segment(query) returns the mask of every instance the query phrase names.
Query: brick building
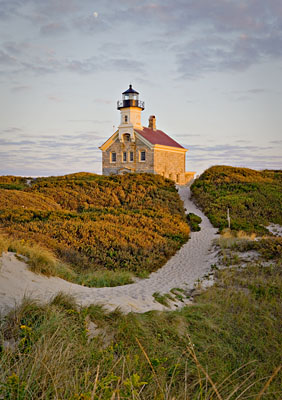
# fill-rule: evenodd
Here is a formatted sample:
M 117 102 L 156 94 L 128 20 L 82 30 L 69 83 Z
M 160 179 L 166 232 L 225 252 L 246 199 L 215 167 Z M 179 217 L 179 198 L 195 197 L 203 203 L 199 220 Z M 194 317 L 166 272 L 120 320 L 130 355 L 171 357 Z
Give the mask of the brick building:
M 133 89 L 131 84 L 127 90 L 123 94 L 122 100 L 118 101 L 117 106 L 121 113 L 121 121 L 117 131 L 99 148 L 102 150 L 102 166 L 104 175 L 131 173 L 145 173 L 143 172 L 158 174 L 171 179 L 177 183 L 183 185 L 190 181 L 194 177 L 194 172 L 185 172 L 185 155 L 187 150 L 161 130 L 156 129 L 156 120 L 155 116 L 150 116 L 149 121 L 149 126 L 144 128 L 141 124 L 141 113 L 144 108 L 144 102 L 139 99 L 139 93 Z

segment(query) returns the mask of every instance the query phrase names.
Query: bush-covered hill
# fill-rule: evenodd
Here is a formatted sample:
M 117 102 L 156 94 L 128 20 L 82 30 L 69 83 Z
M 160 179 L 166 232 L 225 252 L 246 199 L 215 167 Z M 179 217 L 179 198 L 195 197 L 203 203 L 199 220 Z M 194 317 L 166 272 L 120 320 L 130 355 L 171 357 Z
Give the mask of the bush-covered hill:
M 159 176 L 145 174 L 108 177 L 84 173 L 80 173 L 58 177 L 39 178 L 30 182 L 23 178 L 9 177 L 0 177 L 0 230 L 16 239 L 35 242 L 53 251 L 55 255 L 65 262 L 70 263 L 77 272 L 84 273 L 100 270 L 126 270 L 141 275 L 159 268 L 188 238 L 189 228 L 186 222 L 182 203 L 172 182 Z
M 252 231 L 260 233 L 266 232 L 265 226 L 272 222 L 282 224 L 282 170 L 275 171 L 271 170 L 257 171 L 245 168 L 238 168 L 226 166 L 214 166 L 205 171 L 193 184 L 191 188 L 194 197 L 196 201 L 209 218 L 213 225 L 221 229 L 228 227 L 227 216 L 227 208 L 230 208 L 231 225 L 231 229 L 238 230 Z

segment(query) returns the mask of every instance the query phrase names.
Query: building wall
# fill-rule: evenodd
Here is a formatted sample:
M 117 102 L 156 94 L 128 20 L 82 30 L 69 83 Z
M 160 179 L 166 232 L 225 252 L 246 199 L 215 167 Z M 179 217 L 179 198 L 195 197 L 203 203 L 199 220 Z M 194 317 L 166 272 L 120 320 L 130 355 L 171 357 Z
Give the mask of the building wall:
M 155 149 L 151 149 L 143 143 L 140 139 L 136 138 L 135 142 L 123 140 L 125 136 L 122 136 L 122 140 L 117 139 L 107 150 L 102 153 L 103 175 L 119 174 L 127 172 L 144 173 L 153 173 L 158 174 L 173 180 L 180 185 L 184 185 L 194 178 L 194 172 L 185 172 L 185 152 L 175 150 Z M 146 151 L 146 161 L 140 161 L 140 151 Z M 116 152 L 116 162 L 111 162 L 111 153 Z M 134 162 L 129 161 L 130 154 L 131 150 L 134 154 Z M 127 161 L 123 162 L 123 152 L 127 152 Z
M 178 183 L 185 184 L 185 153 L 183 152 L 162 150 L 156 149 L 154 156 L 154 165 L 155 173 L 159 174 L 165 177 L 173 180 Z
M 119 141 L 118 138 L 107 150 L 103 152 L 103 174 L 105 175 L 116 174 L 121 173 L 123 169 L 128 169 L 134 172 L 143 172 L 154 173 L 154 160 L 153 151 L 142 142 L 138 139 L 134 142 Z M 146 152 L 146 161 L 140 161 L 140 154 L 141 150 Z M 111 153 L 115 151 L 117 159 L 116 162 L 111 162 Z M 131 150 L 134 154 L 134 162 L 129 161 L 130 154 Z M 123 162 L 123 152 L 127 152 L 127 162 Z

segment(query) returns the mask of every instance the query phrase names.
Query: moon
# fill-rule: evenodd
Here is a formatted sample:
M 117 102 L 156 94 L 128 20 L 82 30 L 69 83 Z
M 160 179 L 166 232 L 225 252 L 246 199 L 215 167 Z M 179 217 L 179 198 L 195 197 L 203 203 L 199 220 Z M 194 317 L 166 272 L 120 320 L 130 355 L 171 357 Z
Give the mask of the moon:
M 97 18 L 98 16 L 98 12 L 94 12 L 93 14 L 94 18 Z

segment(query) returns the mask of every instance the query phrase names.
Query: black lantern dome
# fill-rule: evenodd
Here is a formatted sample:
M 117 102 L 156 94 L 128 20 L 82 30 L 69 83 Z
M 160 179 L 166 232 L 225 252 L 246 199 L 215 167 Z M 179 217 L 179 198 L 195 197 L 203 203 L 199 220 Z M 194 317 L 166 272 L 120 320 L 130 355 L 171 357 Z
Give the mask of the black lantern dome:
M 123 108 L 133 107 L 137 107 L 142 109 L 143 111 L 144 109 L 144 102 L 140 100 L 139 99 L 139 92 L 138 92 L 132 88 L 132 85 L 130 84 L 128 89 L 122 93 L 122 100 L 119 100 L 117 103 L 117 109 L 119 110 Z

